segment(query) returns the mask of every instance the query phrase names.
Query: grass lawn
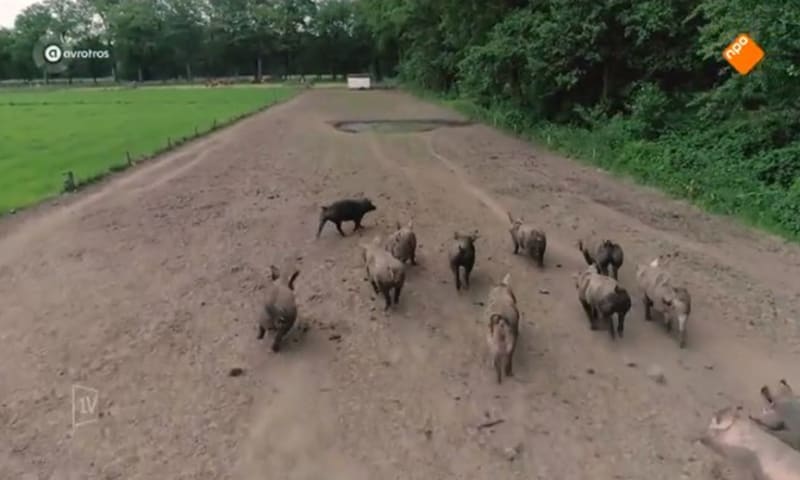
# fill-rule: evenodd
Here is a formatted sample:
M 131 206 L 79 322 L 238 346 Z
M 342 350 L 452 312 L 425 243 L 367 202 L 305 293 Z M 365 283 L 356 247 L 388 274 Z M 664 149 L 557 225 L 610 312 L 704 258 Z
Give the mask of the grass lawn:
M 288 87 L 265 88 L 249 87 L 187 88 L 143 87 L 135 89 L 102 88 L 60 89 L 49 90 L 21 89 L 0 90 L 0 215 L 11 209 L 27 206 L 59 193 L 63 185 L 63 172 L 72 170 L 79 181 L 106 172 L 112 167 L 124 164 L 128 151 L 134 158 L 154 152 L 164 147 L 168 138 L 191 137 L 210 129 L 215 121 L 220 125 L 240 115 L 289 98 L 297 91 Z

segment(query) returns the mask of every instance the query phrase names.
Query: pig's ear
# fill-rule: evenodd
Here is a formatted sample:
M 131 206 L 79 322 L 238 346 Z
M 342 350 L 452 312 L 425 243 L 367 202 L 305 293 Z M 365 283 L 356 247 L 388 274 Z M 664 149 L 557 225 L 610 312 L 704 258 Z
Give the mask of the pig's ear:
M 760 393 L 768 405 L 771 405 L 773 402 L 773 398 L 770 391 L 769 386 L 765 385 L 760 389 Z
M 724 407 L 716 412 L 713 417 L 711 422 L 710 429 L 715 430 L 726 430 L 732 426 L 737 415 L 736 409 L 732 407 Z
M 280 276 L 280 270 L 274 265 L 270 265 L 270 275 L 272 280 L 277 280 Z
M 791 387 L 785 379 L 781 379 L 779 383 L 781 384 L 782 389 L 784 393 L 792 394 L 793 393 L 793 389 Z

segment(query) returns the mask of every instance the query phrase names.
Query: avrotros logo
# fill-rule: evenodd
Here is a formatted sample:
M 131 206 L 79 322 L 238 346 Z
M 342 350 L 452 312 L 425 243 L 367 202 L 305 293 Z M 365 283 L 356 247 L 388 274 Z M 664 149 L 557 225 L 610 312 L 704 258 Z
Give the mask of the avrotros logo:
M 56 44 L 50 44 L 44 48 L 44 60 L 49 63 L 53 64 L 57 63 L 62 60 L 63 56 L 63 50 L 60 45 Z
M 49 73 L 61 73 L 67 70 L 71 61 L 75 59 L 106 59 L 110 58 L 110 53 L 106 50 L 79 49 L 73 48 L 66 42 L 59 38 L 46 36 L 39 39 L 33 50 L 33 58 L 36 65 Z

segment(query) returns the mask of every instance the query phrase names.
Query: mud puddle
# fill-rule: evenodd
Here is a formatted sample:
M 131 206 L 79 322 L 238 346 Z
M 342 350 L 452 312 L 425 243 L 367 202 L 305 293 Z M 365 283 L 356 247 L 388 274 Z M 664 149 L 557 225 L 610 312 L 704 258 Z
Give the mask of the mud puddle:
M 453 127 L 466 126 L 471 124 L 471 122 L 465 121 L 442 119 L 398 119 L 394 120 L 369 120 L 347 121 L 332 122 L 333 127 L 341 131 L 352 133 L 374 132 L 379 133 L 404 133 L 425 132 L 444 127 Z

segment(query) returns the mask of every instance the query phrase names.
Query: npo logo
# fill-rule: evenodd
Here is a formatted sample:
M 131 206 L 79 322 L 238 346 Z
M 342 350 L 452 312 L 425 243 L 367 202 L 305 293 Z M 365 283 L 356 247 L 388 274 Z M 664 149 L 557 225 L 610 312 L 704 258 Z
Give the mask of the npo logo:
M 740 74 L 745 75 L 749 73 L 764 57 L 764 52 L 760 47 L 749 35 L 742 33 L 723 51 L 723 56 Z
M 33 58 L 36 65 L 49 73 L 61 73 L 67 70 L 71 61 L 75 59 L 106 59 L 111 58 L 108 50 L 77 49 L 72 47 L 66 42 L 58 37 L 46 36 L 39 39 L 33 49 Z

